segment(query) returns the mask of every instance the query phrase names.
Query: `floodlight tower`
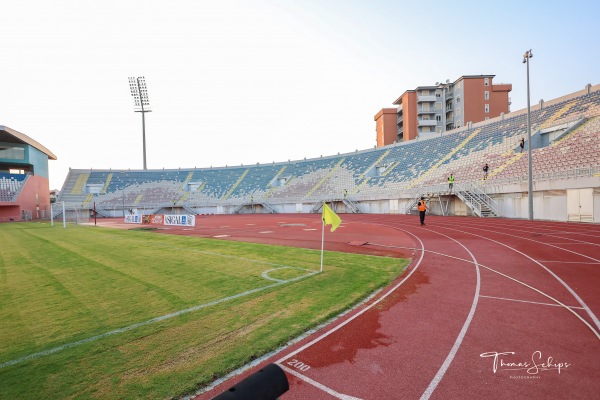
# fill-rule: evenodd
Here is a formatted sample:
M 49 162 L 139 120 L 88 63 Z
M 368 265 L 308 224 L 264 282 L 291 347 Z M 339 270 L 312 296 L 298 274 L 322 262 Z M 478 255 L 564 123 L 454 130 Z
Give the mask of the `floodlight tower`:
M 143 169 L 146 170 L 147 169 L 146 158 L 146 149 L 145 126 L 145 112 L 151 112 L 150 107 L 147 88 L 146 86 L 145 77 L 129 77 L 129 82 L 131 93 L 134 99 L 134 112 L 140 112 L 142 115 L 143 141 Z
M 531 131 L 530 95 L 529 67 L 529 60 L 533 57 L 531 49 L 524 53 L 523 63 L 527 65 L 527 115 L 528 153 L 528 216 L 530 220 L 533 220 L 533 191 L 532 168 L 532 154 Z

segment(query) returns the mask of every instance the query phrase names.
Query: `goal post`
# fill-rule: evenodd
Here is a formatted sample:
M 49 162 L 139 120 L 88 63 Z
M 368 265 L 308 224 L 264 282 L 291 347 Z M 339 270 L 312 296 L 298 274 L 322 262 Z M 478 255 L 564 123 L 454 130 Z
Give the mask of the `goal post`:
M 86 225 L 90 223 L 90 215 L 92 211 L 79 203 L 67 203 L 63 201 L 51 204 L 51 210 L 50 214 L 51 220 L 51 225 L 54 226 L 54 220 L 62 220 L 63 228 L 66 228 L 67 224 Z

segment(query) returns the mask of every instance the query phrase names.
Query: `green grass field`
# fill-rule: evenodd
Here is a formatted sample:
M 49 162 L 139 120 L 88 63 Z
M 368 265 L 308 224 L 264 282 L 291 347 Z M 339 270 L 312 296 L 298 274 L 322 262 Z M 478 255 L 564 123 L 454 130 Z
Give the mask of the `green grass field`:
M 343 311 L 394 279 L 404 270 L 407 260 L 332 252 L 325 253 L 324 273 L 314 274 L 320 263 L 320 251 L 132 231 L 78 226 L 60 227 L 37 223 L 0 224 L 0 399 L 68 399 L 72 398 L 129 399 L 164 399 L 191 393 L 221 376 L 274 349 Z

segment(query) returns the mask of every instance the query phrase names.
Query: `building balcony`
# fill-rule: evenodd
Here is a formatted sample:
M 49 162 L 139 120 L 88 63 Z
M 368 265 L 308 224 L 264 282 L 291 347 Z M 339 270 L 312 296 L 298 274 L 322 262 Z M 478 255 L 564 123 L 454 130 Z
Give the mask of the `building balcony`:
M 428 119 L 430 120 L 422 119 L 418 119 L 418 126 L 435 126 L 437 125 L 437 121 L 434 119 Z
M 437 101 L 437 97 L 434 95 L 432 96 L 418 96 L 418 102 L 435 102 Z
M 426 109 L 420 107 L 417 109 L 417 113 L 420 114 L 435 114 L 438 112 L 434 109 L 430 109 L 432 108 Z

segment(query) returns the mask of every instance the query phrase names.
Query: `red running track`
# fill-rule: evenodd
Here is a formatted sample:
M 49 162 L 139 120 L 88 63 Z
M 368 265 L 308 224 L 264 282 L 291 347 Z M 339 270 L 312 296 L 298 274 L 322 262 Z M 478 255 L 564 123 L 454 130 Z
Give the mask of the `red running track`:
M 336 232 L 326 235 L 325 249 L 410 257 L 413 261 L 405 274 L 369 302 L 259 364 L 199 395 L 195 399 L 209 399 L 224 391 L 268 363 L 275 362 L 286 370 L 291 388 L 281 399 L 515 399 L 599 399 L 600 394 L 600 227 L 596 224 L 428 216 L 422 228 L 417 217 L 404 215 L 341 215 L 343 224 Z M 169 229 L 162 232 L 316 248 L 320 248 L 320 215 L 255 215 L 200 217 L 194 230 Z

